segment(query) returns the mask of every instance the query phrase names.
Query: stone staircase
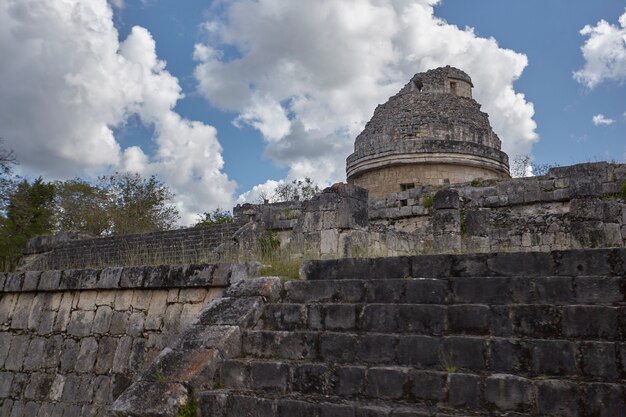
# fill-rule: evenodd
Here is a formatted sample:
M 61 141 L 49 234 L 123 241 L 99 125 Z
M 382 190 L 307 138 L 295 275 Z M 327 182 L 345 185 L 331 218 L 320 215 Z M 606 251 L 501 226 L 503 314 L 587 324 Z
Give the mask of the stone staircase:
M 565 251 L 560 252 L 430 256 L 313 262 L 304 267 L 304 280 L 285 282 L 280 299 L 265 304 L 259 321 L 253 327 L 243 330 L 241 354 L 222 362 L 214 389 L 197 393 L 201 417 L 286 416 L 339 417 L 381 416 L 390 417 L 499 416 L 626 417 L 626 311 L 624 307 L 624 268 L 626 256 L 625 250 Z

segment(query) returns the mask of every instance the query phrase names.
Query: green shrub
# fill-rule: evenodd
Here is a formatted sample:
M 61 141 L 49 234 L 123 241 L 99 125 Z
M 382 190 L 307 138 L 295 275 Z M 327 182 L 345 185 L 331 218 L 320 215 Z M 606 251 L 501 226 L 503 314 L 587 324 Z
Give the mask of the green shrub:
M 422 198 L 422 203 L 423 207 L 428 208 L 432 207 L 433 203 L 433 198 L 431 194 L 427 193 Z
M 177 417 L 197 417 L 197 403 L 193 394 L 190 392 L 189 396 L 186 402 L 180 406 Z
M 473 179 L 470 184 L 471 184 L 472 187 L 480 187 L 481 185 L 482 184 L 480 179 Z
M 619 193 L 619 197 L 622 199 L 626 200 L 626 183 L 625 181 L 622 185 Z

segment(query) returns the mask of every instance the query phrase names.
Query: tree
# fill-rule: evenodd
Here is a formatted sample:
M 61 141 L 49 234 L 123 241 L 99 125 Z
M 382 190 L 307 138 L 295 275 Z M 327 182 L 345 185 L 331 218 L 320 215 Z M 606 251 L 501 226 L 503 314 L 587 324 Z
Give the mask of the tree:
M 202 227 L 211 226 L 217 224 L 224 224 L 233 222 L 233 218 L 232 214 L 228 211 L 223 210 L 218 207 L 211 212 L 205 212 L 198 218 L 198 222 L 193 227 Z
M 59 231 L 77 231 L 89 233 L 98 236 L 106 234 L 111 227 L 111 221 L 110 214 L 107 209 L 107 194 L 102 188 L 93 185 L 79 178 L 62 182 L 56 182 L 55 208 L 56 226 Z
M 321 191 L 318 185 L 312 181 L 308 176 L 303 179 L 294 180 L 290 183 L 282 183 L 276 187 L 273 200 L 278 202 L 279 201 L 308 200 L 312 198 L 313 196 Z
M 558 167 L 559 165 L 555 163 L 549 164 L 539 164 L 532 162 L 532 157 L 529 155 L 517 155 L 511 160 L 510 171 L 511 176 L 515 178 L 521 177 L 540 176 L 546 175 L 551 168 Z
M 0 213 L 5 211 L 10 198 L 10 196 L 16 184 L 16 180 L 12 175 L 12 167 L 17 164 L 13 151 L 4 149 L 2 146 L 2 140 L 0 137 Z
M 153 175 L 147 179 L 142 178 L 139 174 L 123 173 L 117 173 L 99 178 L 98 185 L 107 196 L 107 212 L 110 217 L 111 224 L 110 233 L 114 235 L 120 235 L 174 229 L 179 218 L 179 212 L 173 204 L 173 195 L 166 186 Z
M 47 183 L 40 177 L 31 184 L 26 180 L 21 181 L 15 188 L 14 192 L 10 195 L 5 217 L 0 226 L 0 255 L 7 257 L 16 257 L 20 255 L 23 248 L 28 240 L 33 237 L 52 233 L 54 229 L 54 215 L 53 204 L 55 193 L 55 186 L 51 183 Z

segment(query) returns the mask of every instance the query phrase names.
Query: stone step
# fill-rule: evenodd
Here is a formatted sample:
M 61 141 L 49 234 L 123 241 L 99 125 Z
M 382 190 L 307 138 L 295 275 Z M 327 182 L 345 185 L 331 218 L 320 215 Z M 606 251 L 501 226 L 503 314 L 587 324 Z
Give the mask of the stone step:
M 499 338 L 409 336 L 378 334 L 357 335 L 348 333 L 278 332 L 255 331 L 245 333 L 243 337 L 242 361 L 273 360 L 289 363 L 306 362 L 324 363 L 331 370 L 345 365 L 368 366 L 380 366 L 397 365 L 437 371 L 459 370 L 482 373 L 514 373 L 527 377 L 570 377 L 599 382 L 618 382 L 626 380 L 626 343 Z
M 576 304 L 599 305 L 619 305 L 626 302 L 626 278 L 622 276 L 520 276 L 516 277 L 464 277 L 388 279 L 384 280 L 366 279 L 324 280 L 310 281 L 302 280 L 290 281 L 285 284 L 284 303 L 313 303 L 336 302 L 361 303 L 465 304 L 488 304 L 492 305 L 513 304 L 550 304 L 561 305 Z
M 358 368 L 345 368 L 339 378 L 330 385 L 325 384 L 314 364 L 303 364 L 299 369 L 290 391 L 284 387 L 287 383 L 286 369 L 279 364 L 257 363 L 251 371 L 253 380 L 249 385 L 241 384 L 240 369 L 232 369 L 233 380 L 224 382 L 225 390 L 206 392 L 200 395 L 201 416 L 336 416 L 504 416 L 621 416 L 626 408 L 624 384 L 585 383 L 555 379 L 542 379 L 532 380 L 508 374 L 498 374 L 482 376 L 457 372 L 453 373 L 431 372 L 390 367 L 369 368 L 363 372 Z M 251 407 L 242 409 L 241 404 L 252 401 Z M 235 395 L 238 400 L 229 402 L 226 397 Z M 323 404 L 334 405 L 328 410 L 324 409 Z M 292 404 L 302 401 L 306 404 Z
M 362 304 L 329 302 L 320 304 L 273 303 L 265 305 L 257 329 L 284 331 L 309 330 L 345 331 L 363 333 L 369 332 L 384 333 L 418 334 L 438 336 L 450 335 L 462 335 L 554 339 L 563 339 L 617 341 L 626 340 L 626 306 L 570 305 L 553 305 L 531 304 L 509 305 L 463 304 L 452 305 L 436 304 Z
M 246 391 L 217 390 L 199 393 L 198 400 L 199 417 L 240 417 L 244 416 L 265 417 L 469 417 L 469 413 L 447 412 L 438 412 L 436 406 L 419 406 L 415 404 L 406 404 L 398 402 L 381 401 L 373 402 L 361 401 L 355 402 L 326 397 L 321 398 L 312 396 L 292 395 L 288 396 L 266 393 L 262 394 Z M 515 417 L 527 417 L 523 413 Z M 491 416 L 487 414 L 480 414 L 486 417 Z

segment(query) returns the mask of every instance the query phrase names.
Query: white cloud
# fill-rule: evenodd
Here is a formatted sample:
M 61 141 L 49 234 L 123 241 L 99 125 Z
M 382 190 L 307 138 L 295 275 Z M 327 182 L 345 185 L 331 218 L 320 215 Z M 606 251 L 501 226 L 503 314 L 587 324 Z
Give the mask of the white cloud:
M 619 19 L 619 26 L 611 24 L 603 19 L 594 26 L 587 25 L 579 32 L 583 35 L 589 37 L 581 48 L 585 62 L 584 68 L 574 73 L 574 79 L 588 88 L 591 89 L 606 80 L 611 81 L 623 82 L 626 81 L 626 11 Z
M 173 109 L 177 101 L 183 97 L 178 81 L 165 68 L 165 63 L 157 58 L 154 39 L 146 29 L 136 26 L 121 44 L 112 21 L 112 9 L 105 0 L 78 1 L 10 0 L 0 2 L 0 110 L 0 134 L 15 151 L 25 173 L 57 178 L 127 169 L 147 175 L 156 174 L 176 193 L 183 223 L 194 221 L 194 215 L 218 206 L 227 207 L 231 204 L 235 185 L 222 171 L 223 161 L 216 131 L 213 127 L 181 118 Z M 155 155 L 147 155 L 138 147 L 123 148 L 114 136 L 113 128 L 124 125 L 132 115 L 138 115 L 143 124 L 154 128 Z M 119 7 L 122 1 L 113 1 Z
M 417 72 L 448 64 L 461 68 L 470 74 L 476 86 L 475 97 L 489 114 L 493 127 L 503 141 L 503 149 L 511 155 L 531 153 L 532 145 L 537 139 L 533 105 L 512 87 L 528 63 L 526 56 L 500 47 L 494 39 L 479 38 L 470 28 L 462 30 L 434 16 L 433 6 L 440 0 L 303 0 L 296 2 L 281 2 L 273 0 L 234 0 L 223 4 L 226 11 L 214 10 L 215 18 L 205 24 L 207 41 L 196 46 L 194 57 L 199 62 L 195 72 L 201 92 L 209 101 L 223 109 L 238 113 L 237 123 L 247 123 L 259 129 L 266 139 L 265 154 L 278 164 L 290 168 L 288 179 L 309 176 L 321 182 L 345 180 L 345 159 L 352 150 L 354 139 L 372 115 L 374 108 L 394 94 Z
M 595 126 L 606 125 L 611 125 L 616 122 L 615 121 L 614 119 L 608 118 L 602 114 L 598 114 L 594 116 L 593 115 L 592 121 Z
M 284 184 L 284 181 L 267 180 L 267 181 L 261 184 L 256 185 L 251 189 L 240 195 L 237 199 L 237 204 L 250 203 L 257 204 L 262 202 L 267 199 L 267 200 L 271 200 L 271 198 L 274 194 L 276 189 L 279 185 Z

